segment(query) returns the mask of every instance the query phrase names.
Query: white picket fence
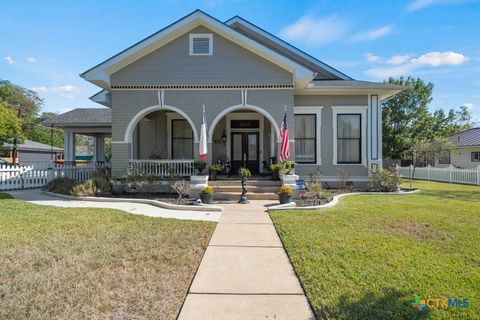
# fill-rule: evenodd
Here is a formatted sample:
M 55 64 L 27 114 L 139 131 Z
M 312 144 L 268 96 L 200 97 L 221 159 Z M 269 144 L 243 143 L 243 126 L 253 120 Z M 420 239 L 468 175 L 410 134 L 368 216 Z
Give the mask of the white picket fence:
M 430 167 L 432 166 L 422 167 L 413 167 L 415 166 L 403 167 L 397 166 L 396 168 L 401 176 L 406 178 L 436 181 L 440 181 L 452 183 L 479 185 L 480 187 L 480 165 L 477 168 L 463 169 L 456 168 L 452 166 L 444 168 Z
M 92 173 L 96 170 L 100 169 L 105 166 L 92 163 L 87 163 L 76 166 L 72 165 L 64 165 L 51 168 L 42 168 L 38 169 L 33 166 L 6 166 L 4 165 L 0 166 L 0 191 L 25 189 L 42 187 L 55 178 L 60 177 L 67 177 L 79 182 L 83 182 L 89 179 Z

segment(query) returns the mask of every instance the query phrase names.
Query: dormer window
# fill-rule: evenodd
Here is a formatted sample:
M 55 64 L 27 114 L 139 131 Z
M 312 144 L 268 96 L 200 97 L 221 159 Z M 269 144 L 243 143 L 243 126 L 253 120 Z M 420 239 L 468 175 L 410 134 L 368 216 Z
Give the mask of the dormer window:
M 213 53 L 213 35 L 211 34 L 190 34 L 189 37 L 189 53 L 191 56 L 198 55 L 212 55 Z

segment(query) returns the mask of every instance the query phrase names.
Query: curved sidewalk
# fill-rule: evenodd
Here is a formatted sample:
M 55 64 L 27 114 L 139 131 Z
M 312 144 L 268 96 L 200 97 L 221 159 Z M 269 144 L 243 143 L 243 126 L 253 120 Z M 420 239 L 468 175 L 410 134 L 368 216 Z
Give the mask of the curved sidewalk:
M 208 246 L 192 283 L 178 319 L 183 320 L 199 319 L 218 320 L 290 319 L 309 320 L 315 318 L 305 295 L 269 216 L 265 211 L 267 201 L 252 201 L 248 205 L 232 204 L 223 205 L 224 211 L 216 228 Z
M 101 202 L 73 200 L 63 199 L 43 194 L 40 189 L 28 189 L 26 190 L 6 191 L 6 192 L 19 199 L 32 203 L 40 205 L 47 205 L 59 207 L 90 208 L 104 208 L 121 210 L 132 214 L 141 215 L 152 217 L 172 218 L 184 220 L 199 220 L 216 222 L 220 220 L 221 212 L 208 212 L 181 210 L 173 210 L 161 208 L 147 204 L 128 202 L 117 202 L 113 201 L 109 202 Z

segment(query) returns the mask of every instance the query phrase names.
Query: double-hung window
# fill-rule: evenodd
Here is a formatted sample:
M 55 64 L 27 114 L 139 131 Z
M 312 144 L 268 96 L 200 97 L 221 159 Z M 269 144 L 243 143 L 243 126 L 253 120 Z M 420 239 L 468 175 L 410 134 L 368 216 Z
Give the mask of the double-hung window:
M 480 162 L 480 152 L 472 152 L 471 155 L 471 162 Z
M 187 120 L 183 119 L 173 119 L 172 122 L 172 159 L 193 159 L 193 132 L 191 127 Z
M 362 114 L 337 114 L 337 164 L 360 164 L 362 156 Z
M 316 149 L 316 138 L 317 134 L 316 131 L 317 123 L 316 114 L 294 114 L 295 144 L 295 161 L 298 163 L 317 163 L 316 154 L 317 154 Z

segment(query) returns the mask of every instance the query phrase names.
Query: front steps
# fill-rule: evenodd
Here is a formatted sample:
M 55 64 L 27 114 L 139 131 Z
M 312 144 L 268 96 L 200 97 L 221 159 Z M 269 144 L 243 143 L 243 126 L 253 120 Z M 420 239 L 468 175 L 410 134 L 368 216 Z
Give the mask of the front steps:
M 277 194 L 281 185 L 281 181 L 277 181 L 263 179 L 259 180 L 248 180 L 247 185 L 248 192 L 246 197 L 251 200 L 278 200 Z M 238 180 L 219 180 L 215 181 L 210 181 L 207 183 L 215 189 L 214 198 L 216 200 L 226 200 L 239 201 L 242 191 L 241 186 L 241 182 Z

